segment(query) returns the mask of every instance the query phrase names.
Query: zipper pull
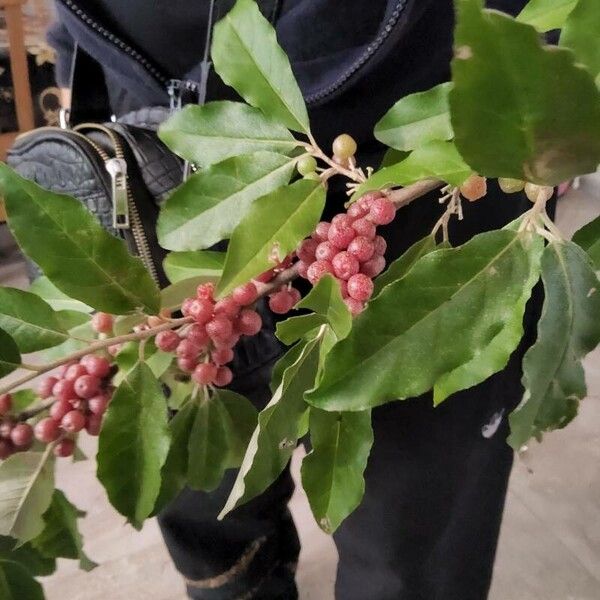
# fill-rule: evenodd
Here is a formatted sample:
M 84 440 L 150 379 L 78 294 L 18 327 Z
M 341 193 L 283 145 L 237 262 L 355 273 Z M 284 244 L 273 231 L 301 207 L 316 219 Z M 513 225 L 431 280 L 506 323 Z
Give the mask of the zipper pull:
M 111 188 L 113 207 L 113 227 L 116 229 L 129 229 L 129 212 L 127 188 L 127 164 L 125 160 L 117 158 L 112 158 L 106 161 L 105 167 L 111 178 Z

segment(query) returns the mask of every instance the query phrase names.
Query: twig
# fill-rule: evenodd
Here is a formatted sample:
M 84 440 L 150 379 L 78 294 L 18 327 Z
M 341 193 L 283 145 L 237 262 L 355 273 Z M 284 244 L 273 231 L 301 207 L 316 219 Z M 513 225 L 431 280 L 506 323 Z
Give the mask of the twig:
M 395 204 L 396 208 L 400 208 L 406 206 L 420 197 L 444 185 L 443 181 L 431 179 L 423 180 L 403 188 L 393 190 L 387 193 L 387 197 Z

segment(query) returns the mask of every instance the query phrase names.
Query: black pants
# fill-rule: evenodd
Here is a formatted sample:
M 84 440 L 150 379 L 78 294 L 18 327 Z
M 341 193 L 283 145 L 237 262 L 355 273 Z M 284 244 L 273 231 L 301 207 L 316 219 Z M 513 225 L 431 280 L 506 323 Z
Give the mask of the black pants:
M 522 395 L 518 381 L 518 355 L 508 369 L 473 389 L 457 394 L 434 410 L 430 396 L 383 406 L 373 411 L 375 442 L 366 473 L 366 494 L 363 502 L 334 535 L 340 557 L 336 587 L 337 600 L 482 600 L 487 597 L 509 473 L 512 465 L 512 452 L 506 443 L 508 413 Z M 222 523 L 216 520 L 236 475 L 230 471 L 219 489 L 210 494 L 187 490 L 161 515 L 160 522 L 166 543 L 179 571 L 185 576 L 190 597 L 204 600 L 273 599 L 284 600 L 298 598 L 293 578 L 299 550 L 298 538 L 287 505 L 294 487 L 287 470 L 265 494 L 233 512 Z M 266 385 L 241 390 L 259 404 L 266 402 L 270 395 Z

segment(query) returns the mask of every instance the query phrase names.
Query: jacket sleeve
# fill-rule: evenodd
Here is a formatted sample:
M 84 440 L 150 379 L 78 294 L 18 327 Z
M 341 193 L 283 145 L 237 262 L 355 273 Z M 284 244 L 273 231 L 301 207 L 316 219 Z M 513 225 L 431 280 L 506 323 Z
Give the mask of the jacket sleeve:
M 56 82 L 59 87 L 70 87 L 70 81 L 71 67 L 74 51 L 74 41 L 67 29 L 61 22 L 56 22 L 50 28 L 47 33 L 47 40 L 50 46 L 55 50 L 56 54 L 55 74 Z

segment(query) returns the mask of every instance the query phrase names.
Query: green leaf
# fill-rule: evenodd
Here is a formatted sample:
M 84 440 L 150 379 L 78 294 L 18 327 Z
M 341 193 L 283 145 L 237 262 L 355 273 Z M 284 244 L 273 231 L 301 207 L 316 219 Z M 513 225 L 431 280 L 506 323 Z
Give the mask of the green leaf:
M 74 310 L 61 310 L 56 312 L 56 316 L 61 327 L 65 330 L 71 330 L 91 322 L 91 318 L 88 314 Z
M 374 280 L 374 290 L 373 297 L 375 297 L 388 285 L 404 277 L 417 262 L 418 260 L 436 249 L 436 242 L 434 237 L 429 235 L 415 243 L 407 249 L 404 254 L 390 264 L 386 271 Z
M 189 380 L 180 381 L 181 374 L 174 370 L 169 370 L 162 376 L 161 381 L 168 386 L 170 393 L 168 400 L 168 407 L 172 410 L 180 410 L 191 396 L 194 388 L 194 383 Z
M 148 339 L 144 345 L 144 362 L 150 369 L 155 378 L 161 377 L 172 364 L 174 357 L 172 353 L 168 353 L 158 350 L 154 343 Z M 137 365 L 140 351 L 138 342 L 129 342 L 124 345 L 114 359 L 119 367 L 119 372 L 113 377 L 113 385 L 119 385 L 123 380 L 129 371 Z
M 374 132 L 377 139 L 383 143 L 395 149 L 404 151 L 413 150 L 431 141 L 440 141 L 451 140 L 453 136 L 448 101 L 448 93 L 452 87 L 452 83 L 443 83 L 426 91 L 412 94 L 405 97 L 396 103 L 376 125 Z
M 560 45 L 574 51 L 578 61 L 586 66 L 598 85 L 600 76 L 600 45 L 598 37 L 600 30 L 600 10 L 597 0 L 578 0 L 577 4 L 569 16 L 561 33 Z
M 436 251 L 421 258 L 405 277 L 387 286 L 355 321 L 350 335 L 335 346 L 326 359 L 323 376 L 317 389 L 307 395 L 309 404 L 328 410 L 363 410 L 398 398 L 403 399 L 420 395 L 433 387 L 448 373 L 468 363 L 489 344 L 503 327 L 514 319 L 515 307 L 530 282 L 535 263 L 534 246 L 514 231 L 495 231 L 478 235 L 461 247 Z M 463 379 L 463 385 L 467 388 L 480 380 L 475 375 L 473 380 Z M 501 367 L 499 359 L 492 363 L 488 356 L 489 366 Z
M 600 161 L 600 94 L 588 72 L 576 65 L 573 52 L 555 47 L 543 47 L 538 34 L 534 29 L 498 12 L 481 10 L 473 0 L 460 0 L 455 38 L 455 57 L 452 64 L 454 87 L 449 96 L 456 146 L 472 169 L 487 177 L 506 177 L 526 180 L 545 185 L 554 185 L 578 175 L 594 171 Z M 573 110 L 572 98 L 577 98 L 577 110 Z
M 22 353 L 30 353 L 60 344 L 66 340 L 68 336 L 66 331 L 62 326 L 54 310 L 43 300 L 37 295 L 14 288 L 0 287 L 0 327 L 11 335 Z
M 1 560 L 0 561 L 0 597 L 3 600 L 44 600 L 44 595 L 42 587 L 32 576 L 26 568 L 20 564 L 9 560 Z
M 83 541 L 77 525 L 77 519 L 85 515 L 78 510 L 66 497 L 62 491 L 55 489 L 49 509 L 44 513 L 45 529 L 32 542 L 33 546 L 44 555 L 51 558 L 60 558 L 78 559 L 80 568 L 85 571 L 90 571 L 98 565 L 90 560 L 83 551 Z
M 280 384 L 267 406 L 258 414 L 258 424 L 249 443 L 239 472 L 230 495 L 219 517 L 222 518 L 233 509 L 262 493 L 281 473 L 289 461 L 294 450 L 301 432 L 302 418 L 307 409 L 304 399 L 304 394 L 314 383 L 318 367 L 319 351 L 319 338 L 315 338 L 305 345 L 296 361 L 285 370 Z
M 327 323 L 326 317 L 319 314 L 312 313 L 289 318 L 276 324 L 276 335 L 280 341 L 287 345 L 290 345 L 318 327 Z
M 228 449 L 227 468 L 237 468 L 242 464 L 246 449 L 251 438 L 253 432 L 257 425 L 258 417 L 258 411 L 250 401 L 243 396 L 228 390 L 222 389 L 216 392 L 226 416 L 225 420 L 226 424 L 228 445 Z
M 210 167 L 193 175 L 174 192 L 161 211 L 157 229 L 161 246 L 171 250 L 196 250 L 210 247 L 220 241 L 228 238 L 247 213 L 253 202 L 257 199 L 288 183 L 295 168 L 295 162 L 288 157 L 270 152 L 256 152 L 252 154 L 233 157 Z
M 2 329 L 0 329 L 0 377 L 3 377 L 17 369 L 21 363 L 21 359 L 18 347 L 12 337 Z
M 122 316 L 116 318 L 114 323 L 113 330 L 114 335 L 117 336 L 124 335 L 132 332 L 134 327 L 147 321 L 147 316 L 142 313 L 135 313 L 130 315 Z
M 572 242 L 548 244 L 542 259 L 542 276 L 545 292 L 545 299 L 541 317 L 538 324 L 538 336 L 536 342 L 526 353 L 523 362 L 523 385 L 526 390 L 521 404 L 509 417 L 511 432 L 507 442 L 517 450 L 533 436 L 540 438 L 543 432 L 563 427 L 576 415 L 579 402 L 586 394 L 585 376 L 580 360 L 600 343 L 600 284 L 586 254 Z
M 147 365 L 140 362 L 128 375 L 115 392 L 105 416 L 99 439 L 97 476 L 106 489 L 111 504 L 135 526 L 139 528 L 152 511 L 161 486 L 161 469 L 169 453 L 170 437 L 167 420 L 166 401 L 159 383 Z
M 573 242 L 577 244 L 586 251 L 592 260 L 596 270 L 600 270 L 600 217 L 598 217 L 577 231 L 573 237 Z
M 22 566 L 34 577 L 51 575 L 56 569 L 56 560 L 43 555 L 28 542 L 15 549 L 15 539 L 5 536 L 0 536 L 0 558 L 18 563 Z
M 179 281 L 166 287 L 161 290 L 161 308 L 165 309 L 174 310 L 178 309 L 181 305 L 184 299 L 195 296 L 198 285 L 202 283 L 211 282 L 216 283 L 219 278 L 213 275 L 202 275 Z
M 389 148 L 385 153 L 383 158 L 379 166 L 380 169 L 386 167 L 394 165 L 402 161 L 407 158 L 410 152 L 406 151 L 401 151 Z
M 50 504 L 54 487 L 54 458 L 52 454 L 52 446 L 48 446 L 45 452 L 27 452 L 14 454 L 0 464 L 0 535 L 6 535 L 17 539 L 21 543 L 29 541 L 38 535 L 44 529 L 44 523 L 42 517 Z
M 71 337 L 61 344 L 56 346 L 42 351 L 35 356 L 44 362 L 51 362 L 62 358 L 72 353 L 83 349 L 87 347 L 89 343 L 94 341 L 96 335 L 91 326 L 91 319 L 88 317 L 85 323 L 72 328 L 68 332 Z
M 89 313 L 93 311 L 91 307 L 78 300 L 73 299 L 61 291 L 45 276 L 40 276 L 30 286 L 28 291 L 37 295 L 47 302 L 53 309 L 58 311 L 65 310 L 71 310 L 85 313 Z
M 577 4 L 579 0 L 530 0 L 518 16 L 517 20 L 521 22 L 532 26 L 541 32 L 546 32 L 555 29 L 561 29 L 570 13 Z
M 218 101 L 201 105 L 189 105 L 176 112 L 160 126 L 159 137 L 172 150 L 180 156 L 203 168 L 208 167 L 229 158 L 259 151 L 265 151 L 289 154 L 298 146 L 298 142 L 282 124 L 264 114 L 259 110 L 238 102 Z
M 268 21 L 262 16 L 254 0 L 238 0 L 232 10 L 215 26 L 212 47 L 212 57 L 215 69 L 224 82 L 232 87 L 250 104 L 259 108 L 267 115 L 275 117 L 290 129 L 305 133 L 309 131 L 309 122 L 306 107 L 300 90 L 292 72 L 288 58 L 277 42 L 275 31 Z
M 208 277 L 218 279 L 221 275 L 225 258 L 225 252 L 205 251 L 194 251 L 190 252 L 172 252 L 168 254 L 163 263 L 164 270 L 172 284 L 180 281 L 196 277 Z
M 110 235 L 79 201 L 69 196 L 52 193 L 21 177 L 4 164 L 0 164 L 0 187 L 6 203 L 9 227 L 23 251 L 38 264 L 50 281 L 64 293 L 99 310 L 115 314 L 123 314 L 142 307 L 155 315 L 159 309 L 158 287 L 144 267 L 140 259 L 129 255 L 124 242 Z
M 327 412 L 311 407 L 310 414 L 310 435 L 312 450 L 303 460 L 301 471 L 303 487 L 307 495 L 315 520 L 326 533 L 331 534 L 338 528 L 342 521 L 358 507 L 364 494 L 365 484 L 363 475 L 373 442 L 373 431 L 371 425 L 371 411 L 351 412 Z
M 168 455 L 161 472 L 161 486 L 152 515 L 156 515 L 173 500 L 174 500 L 185 486 L 187 481 L 188 459 L 188 445 L 190 440 L 192 429 L 198 413 L 198 405 L 194 402 L 189 402 L 180 409 L 170 421 L 169 426 L 171 437 L 171 442 Z
M 352 197 L 354 201 L 366 192 L 399 186 L 406 186 L 425 179 L 440 179 L 453 185 L 460 186 L 473 172 L 462 158 L 452 142 L 432 141 L 416 149 L 401 162 L 377 171 L 365 182 L 358 187 Z
M 340 285 L 337 279 L 330 275 L 324 275 L 311 290 L 295 307 L 299 309 L 308 309 L 326 318 L 327 322 L 332 328 L 338 339 L 342 339 L 346 337 L 352 328 L 352 317 L 345 304 L 342 297 Z
M 12 410 L 15 412 L 21 412 L 29 406 L 38 400 L 39 396 L 34 390 L 30 389 L 23 389 L 11 393 L 12 399 Z
M 238 286 L 272 267 L 275 259 L 281 260 L 297 247 L 300 240 L 309 235 L 319 221 L 325 202 L 325 190 L 320 183 L 308 180 L 299 180 L 293 184 L 279 189 L 255 201 L 244 218 L 233 233 L 228 250 L 223 273 L 218 286 L 219 295 L 224 296 Z
M 270 386 L 271 392 L 274 393 L 281 384 L 285 370 L 297 361 L 302 353 L 304 348 L 309 341 L 305 338 L 297 343 L 286 351 L 276 362 L 272 370 Z

